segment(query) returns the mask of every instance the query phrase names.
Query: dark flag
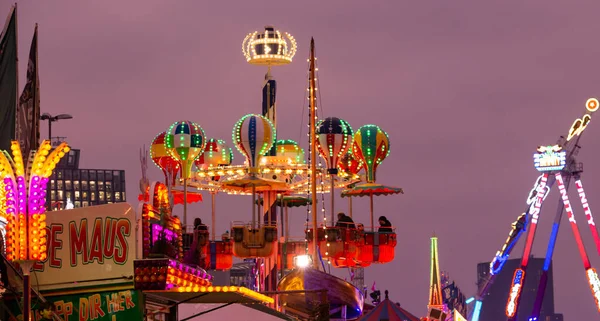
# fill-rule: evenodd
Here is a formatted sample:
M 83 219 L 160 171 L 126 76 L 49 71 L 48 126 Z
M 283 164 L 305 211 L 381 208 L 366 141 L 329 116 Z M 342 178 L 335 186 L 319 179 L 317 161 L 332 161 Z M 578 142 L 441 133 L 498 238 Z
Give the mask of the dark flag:
M 275 112 L 276 108 L 276 81 L 271 77 L 269 72 L 265 77 L 265 83 L 263 87 L 262 94 L 262 115 L 269 119 L 273 122 L 274 126 L 276 122 L 276 116 Z M 270 151 L 265 155 L 269 156 L 276 156 L 276 137 L 274 137 L 274 142 L 273 146 Z
M 19 104 L 17 111 L 16 134 L 16 138 L 20 143 L 24 155 L 29 155 L 29 152 L 38 148 L 40 135 L 39 130 L 40 108 L 39 80 L 38 71 L 37 29 L 37 23 L 31 45 L 27 70 L 27 81 L 20 97 Z
M 18 84 L 17 63 L 18 65 L 17 50 L 16 8 L 14 5 L 0 37 L 0 150 L 5 150 L 10 151 L 11 142 L 15 137 L 15 130 Z

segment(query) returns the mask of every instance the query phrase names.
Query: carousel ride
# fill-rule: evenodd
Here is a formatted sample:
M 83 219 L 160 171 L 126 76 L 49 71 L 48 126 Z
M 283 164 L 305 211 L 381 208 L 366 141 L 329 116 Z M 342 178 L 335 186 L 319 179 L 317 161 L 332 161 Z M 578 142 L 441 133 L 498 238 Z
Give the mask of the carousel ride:
M 257 284 L 247 286 L 257 291 L 277 294 L 274 309 L 299 312 L 311 304 L 308 295 L 296 295 L 302 291 L 327 290 L 328 313 L 337 318 L 356 319 L 362 314 L 363 290 L 325 271 L 326 264 L 338 268 L 359 268 L 391 262 L 395 257 L 396 232 L 389 222 L 379 229 L 374 220 L 374 196 L 403 193 L 402 189 L 376 184 L 376 169 L 390 153 L 389 135 L 376 125 L 364 125 L 354 132 L 349 123 L 338 117 L 319 118 L 317 111 L 317 73 L 314 45 L 312 40 L 309 60 L 309 152 L 305 153 L 298 142 L 288 139 L 278 139 L 276 124 L 276 82 L 271 73 L 272 67 L 290 63 L 296 52 L 297 46 L 294 37 L 267 26 L 264 31 L 251 33 L 243 40 L 243 53 L 249 64 L 267 66 L 263 91 L 262 114 L 248 114 L 239 119 L 233 127 L 232 143 L 245 159 L 244 164 L 233 164 L 234 152 L 224 140 L 207 137 L 201 126 L 191 121 L 177 121 L 152 141 L 150 157 L 165 175 L 165 182 L 151 182 L 144 178 L 141 185 L 140 206 L 143 228 L 144 258 L 159 260 L 138 268 L 147 274 L 136 276 L 136 281 L 148 288 L 160 281 L 160 288 L 176 288 L 181 292 L 197 291 L 212 286 L 209 270 L 229 270 L 233 264 L 233 257 L 254 260 L 259 274 Z M 251 195 L 251 216 L 231 223 L 230 231 L 217 240 L 215 196 L 217 192 L 232 195 Z M 369 196 L 370 201 L 370 224 L 334 225 L 336 190 L 341 190 L 341 197 Z M 210 225 L 192 223 L 188 219 L 187 204 L 201 200 L 202 191 L 211 195 L 212 207 Z M 307 216 L 304 240 L 290 240 L 288 207 L 307 207 Z M 179 199 L 183 207 L 183 220 L 174 215 L 172 209 Z M 331 193 L 329 214 L 325 208 L 324 193 Z M 322 220 L 318 216 L 318 202 L 321 206 Z

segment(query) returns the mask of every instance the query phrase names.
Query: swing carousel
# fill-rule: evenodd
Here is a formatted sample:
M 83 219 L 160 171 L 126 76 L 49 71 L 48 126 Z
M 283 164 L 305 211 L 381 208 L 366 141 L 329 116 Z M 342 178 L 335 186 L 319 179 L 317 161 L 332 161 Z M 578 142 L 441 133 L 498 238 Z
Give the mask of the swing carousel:
M 376 184 L 376 170 L 391 152 L 388 134 L 376 125 L 364 125 L 355 132 L 347 121 L 338 117 L 319 118 L 316 106 L 317 72 L 313 41 L 309 63 L 309 152 L 305 153 L 298 142 L 290 139 L 277 139 L 276 116 L 276 82 L 271 73 L 272 67 L 290 63 L 296 51 L 296 42 L 292 36 L 266 26 L 264 31 L 249 34 L 244 41 L 243 52 L 249 64 L 267 66 L 264 85 L 262 114 L 249 114 L 242 117 L 233 126 L 231 143 L 246 160 L 241 164 L 234 164 L 234 152 L 224 140 L 217 138 L 208 139 L 200 125 L 190 121 L 178 121 L 159 134 L 152 143 L 150 157 L 166 176 L 164 182 L 156 182 L 142 187 L 141 205 L 145 259 L 166 254 L 170 258 L 158 268 L 139 267 L 139 271 L 147 271 L 135 279 L 147 288 L 159 281 L 182 292 L 193 291 L 210 287 L 215 291 L 209 271 L 231 269 L 234 257 L 252 259 L 261 266 L 259 280 L 252 288 L 261 291 L 315 290 L 328 285 L 331 314 L 354 320 L 362 314 L 362 292 L 351 284 L 322 271 L 327 263 L 336 268 L 361 267 L 392 262 L 397 236 L 393 227 L 378 228 L 374 221 L 374 196 L 403 193 L 402 189 Z M 217 214 L 215 197 L 219 192 L 234 197 L 251 196 L 249 212 L 231 223 L 230 230 L 218 241 L 215 229 Z M 368 196 L 370 201 L 370 225 L 335 226 L 335 194 L 349 198 L 349 214 L 355 219 L 360 218 L 352 212 L 352 197 Z M 291 240 L 288 213 L 290 207 L 307 207 L 307 223 L 304 240 Z M 210 227 L 199 228 L 188 220 L 187 204 L 202 200 L 202 193 L 211 196 L 211 210 L 190 214 L 203 219 L 210 217 Z M 280 304 L 265 299 L 279 309 L 292 309 L 300 304 L 292 295 L 280 296 Z M 177 195 L 183 206 L 183 219 L 174 216 L 172 209 Z M 330 203 L 327 210 L 323 196 L 330 192 Z M 261 293 L 244 292 L 255 298 L 264 299 Z M 320 204 L 323 220 L 317 218 L 317 208 Z M 186 236 L 191 242 L 189 247 L 183 245 Z M 222 291 L 228 291 L 228 287 L 217 287 Z M 311 257 L 308 262 L 301 257 Z

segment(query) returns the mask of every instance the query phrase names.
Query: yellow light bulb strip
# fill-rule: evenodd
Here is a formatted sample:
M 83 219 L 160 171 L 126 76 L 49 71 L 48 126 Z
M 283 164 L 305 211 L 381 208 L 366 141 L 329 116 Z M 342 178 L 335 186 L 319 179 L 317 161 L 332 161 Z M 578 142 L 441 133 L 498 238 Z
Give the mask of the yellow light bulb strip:
M 12 159 L 14 164 L 14 168 L 15 176 L 25 176 L 23 157 L 19 143 L 16 141 L 12 141 L 11 144 L 11 149 L 13 158 Z
M 52 171 L 53 171 L 60 160 L 67 153 L 70 151 L 70 147 L 64 142 L 63 142 L 50 153 L 44 163 L 42 177 L 48 178 L 52 175 Z
M 275 303 L 273 298 L 260 293 L 249 289 L 245 287 L 231 286 L 189 286 L 187 287 L 182 287 L 174 288 L 170 291 L 177 292 L 189 292 L 212 293 L 221 293 L 236 292 L 244 296 L 254 299 L 263 303 L 270 304 Z

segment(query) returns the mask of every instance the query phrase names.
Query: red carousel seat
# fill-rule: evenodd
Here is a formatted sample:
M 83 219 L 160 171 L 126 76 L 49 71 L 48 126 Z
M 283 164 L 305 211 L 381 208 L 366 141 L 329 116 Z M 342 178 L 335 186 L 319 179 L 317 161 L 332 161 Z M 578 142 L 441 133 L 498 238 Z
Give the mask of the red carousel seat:
M 232 267 L 233 263 L 233 247 L 231 241 L 210 241 L 207 247 L 208 269 L 219 270 L 228 270 Z
M 395 256 L 395 248 L 397 244 L 397 237 L 395 232 L 364 232 L 364 240 L 360 247 L 356 260 L 365 264 L 368 263 L 377 263 L 382 264 L 392 262 Z
M 353 260 L 358 252 L 357 243 L 360 239 L 360 232 L 356 229 L 332 227 L 325 228 L 319 228 L 317 231 L 317 237 L 320 255 L 325 259 L 334 260 L 340 262 L 346 260 Z M 309 253 L 312 253 L 312 246 L 309 244 L 312 243 L 313 237 L 312 230 L 307 230 L 309 246 Z
M 261 226 L 257 228 L 253 228 L 248 225 L 242 225 L 234 224 L 231 229 L 232 230 L 233 246 L 233 253 L 236 257 L 243 258 L 270 257 L 274 252 L 277 240 L 277 230 L 276 226 Z

